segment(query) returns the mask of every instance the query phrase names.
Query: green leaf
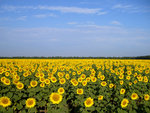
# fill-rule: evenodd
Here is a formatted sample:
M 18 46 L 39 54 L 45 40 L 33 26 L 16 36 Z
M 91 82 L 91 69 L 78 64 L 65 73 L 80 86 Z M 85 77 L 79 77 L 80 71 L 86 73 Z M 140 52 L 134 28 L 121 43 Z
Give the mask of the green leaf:
M 8 92 L 7 95 L 7 97 L 11 98 L 13 95 L 13 93 L 12 92 Z
M 20 104 L 16 104 L 18 105 L 16 106 L 18 110 L 20 110 L 24 107 Z
M 29 113 L 33 113 L 37 112 L 37 109 L 35 108 L 29 108 L 28 111 Z
M 13 113 L 13 108 L 8 108 L 8 109 L 7 113 Z

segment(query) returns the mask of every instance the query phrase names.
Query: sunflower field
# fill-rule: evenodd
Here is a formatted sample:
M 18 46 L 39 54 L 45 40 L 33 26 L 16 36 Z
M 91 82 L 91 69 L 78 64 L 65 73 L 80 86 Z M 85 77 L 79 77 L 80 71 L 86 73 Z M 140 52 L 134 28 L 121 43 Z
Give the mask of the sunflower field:
M 129 113 L 150 113 L 150 60 L 124 60 L 102 59 L 0 59 L 0 113 Z

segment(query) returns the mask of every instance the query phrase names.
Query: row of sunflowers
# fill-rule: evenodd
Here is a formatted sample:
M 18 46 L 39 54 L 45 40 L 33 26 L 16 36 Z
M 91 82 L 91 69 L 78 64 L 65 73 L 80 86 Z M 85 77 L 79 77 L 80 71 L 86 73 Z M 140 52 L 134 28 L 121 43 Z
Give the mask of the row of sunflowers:
M 150 113 L 150 60 L 124 60 L 102 59 L 0 59 L 0 113 L 35 113 L 39 112 L 50 113 L 103 113 L 109 112 L 122 113 L 140 113 Z

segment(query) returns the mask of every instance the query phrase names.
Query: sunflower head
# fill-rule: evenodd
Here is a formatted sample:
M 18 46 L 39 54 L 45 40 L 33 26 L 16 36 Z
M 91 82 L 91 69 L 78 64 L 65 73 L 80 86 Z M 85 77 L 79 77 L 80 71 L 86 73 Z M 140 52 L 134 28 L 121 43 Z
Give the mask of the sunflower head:
M 144 100 L 148 101 L 150 98 L 150 96 L 147 94 L 144 95 Z
M 121 102 L 121 107 L 123 108 L 127 107 L 128 103 L 129 103 L 128 99 L 124 98 Z
M 63 78 L 61 78 L 59 82 L 61 84 L 63 84 L 67 81 Z
M 94 103 L 93 99 L 90 97 L 88 98 L 84 101 L 84 105 L 87 107 L 91 107 Z
M 98 100 L 103 100 L 103 96 L 101 95 L 99 95 L 98 98 Z
M 50 97 L 50 101 L 54 104 L 59 104 L 62 100 L 62 95 L 61 95 L 58 93 L 53 93 L 48 97 Z
M 33 98 L 28 98 L 26 101 L 26 106 L 27 108 L 31 108 L 35 106 L 36 102 L 37 101 Z
M 104 80 L 102 83 L 101 81 L 101 86 L 106 86 L 107 84 L 106 80 L 105 82 Z
M 62 87 L 58 89 L 58 93 L 61 94 L 63 94 L 65 92 L 64 87 L 63 89 Z
M 18 90 L 19 89 L 23 89 L 24 88 L 24 84 L 20 82 L 18 82 L 16 86 Z
M 79 95 L 83 94 L 83 89 L 81 88 L 79 89 L 77 89 L 77 94 L 81 94 Z
M 30 83 L 31 87 L 36 87 L 37 85 L 37 81 L 32 80 Z
M 138 95 L 136 93 L 132 93 L 131 98 L 133 100 L 134 100 L 138 99 Z
M 122 88 L 120 91 L 120 94 L 124 94 L 125 93 L 125 89 Z
M 0 100 L 0 104 L 2 107 L 6 107 L 11 105 L 11 103 L 10 98 L 9 98 L 5 96 L 3 97 L 1 97 Z

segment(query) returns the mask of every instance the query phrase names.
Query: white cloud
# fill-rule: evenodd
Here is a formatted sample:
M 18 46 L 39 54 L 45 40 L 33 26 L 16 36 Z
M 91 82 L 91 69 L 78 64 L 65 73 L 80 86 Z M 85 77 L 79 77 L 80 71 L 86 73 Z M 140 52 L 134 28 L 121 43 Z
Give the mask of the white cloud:
M 111 8 L 116 9 L 118 8 L 119 9 L 128 9 L 133 7 L 131 5 L 127 5 L 117 4 L 115 5 Z
M 34 17 L 39 18 L 41 18 L 52 17 L 56 17 L 58 16 L 52 13 L 48 14 L 41 14 L 33 15 Z
M 27 16 L 20 16 L 22 17 L 18 17 L 17 20 L 20 20 L 25 21 L 27 18 Z
M 25 9 L 40 10 L 45 10 L 58 11 L 64 13 L 72 13 L 87 14 L 94 14 L 103 15 L 107 13 L 104 11 L 100 11 L 103 9 L 99 8 L 87 8 L 75 7 L 71 7 L 57 6 L 41 6 L 43 5 L 39 6 L 11 6 L 5 5 L 7 6 L 1 6 L 1 8 L 7 11 L 14 11 L 20 9 Z
M 120 25 L 122 24 L 118 21 L 112 21 L 111 24 L 116 25 Z
M 76 22 L 69 22 L 66 24 L 72 25 L 76 25 L 78 23 Z

